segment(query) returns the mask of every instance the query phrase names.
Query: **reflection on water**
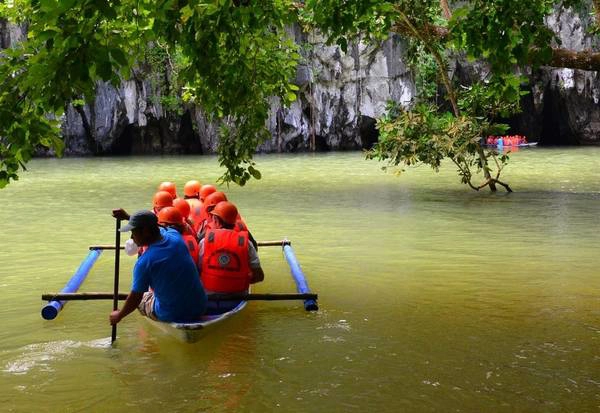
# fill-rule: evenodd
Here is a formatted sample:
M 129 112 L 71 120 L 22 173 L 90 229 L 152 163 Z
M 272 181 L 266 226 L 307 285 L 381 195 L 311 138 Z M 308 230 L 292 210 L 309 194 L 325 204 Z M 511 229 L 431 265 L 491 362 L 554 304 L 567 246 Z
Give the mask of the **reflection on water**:
M 600 358 L 597 351 L 600 338 L 599 240 L 600 171 L 597 167 L 599 148 L 549 149 L 537 148 L 513 152 L 504 176 L 515 193 L 472 192 L 459 184 L 451 166 L 438 175 L 423 167 L 411 169 L 399 178 L 382 173 L 378 166 L 356 153 L 290 156 L 261 156 L 258 160 L 264 180 L 226 190 L 238 205 L 258 240 L 290 238 L 312 288 L 320 294 L 320 312 L 309 314 L 296 302 L 251 302 L 245 310 L 196 344 L 184 345 L 164 336 L 133 314 L 119 325 L 117 346 L 108 346 L 110 302 L 71 302 L 54 322 L 40 319 L 40 293 L 59 291 L 87 253 L 87 245 L 113 243 L 115 226 L 109 210 L 121 206 L 131 211 L 149 206 L 157 183 L 172 179 L 181 187 L 190 178 L 213 183 L 221 173 L 214 158 L 202 157 L 36 160 L 20 180 L 1 191 L 0 285 L 3 327 L 0 331 L 0 403 L 5 411 L 28 412 L 59 405 L 62 411 L 297 411 L 545 411 L 595 411 L 600 403 Z M 279 248 L 261 248 L 260 255 L 268 277 L 257 292 L 289 292 L 295 287 Z M 112 287 L 112 254 L 104 253 L 82 288 L 88 291 L 109 291 Z M 122 257 L 121 290 L 128 289 L 133 258 Z

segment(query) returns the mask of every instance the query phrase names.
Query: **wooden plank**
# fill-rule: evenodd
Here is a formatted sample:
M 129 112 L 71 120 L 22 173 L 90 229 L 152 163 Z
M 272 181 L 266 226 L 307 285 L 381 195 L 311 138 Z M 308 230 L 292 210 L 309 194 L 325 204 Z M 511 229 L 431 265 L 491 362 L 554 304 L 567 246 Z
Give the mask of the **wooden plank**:
M 287 240 L 278 240 L 274 241 L 261 241 L 257 242 L 259 247 L 278 246 L 282 247 L 285 245 L 291 245 L 291 241 Z M 88 250 L 115 250 L 115 245 L 91 245 Z M 121 246 L 120 249 L 123 250 L 125 246 Z

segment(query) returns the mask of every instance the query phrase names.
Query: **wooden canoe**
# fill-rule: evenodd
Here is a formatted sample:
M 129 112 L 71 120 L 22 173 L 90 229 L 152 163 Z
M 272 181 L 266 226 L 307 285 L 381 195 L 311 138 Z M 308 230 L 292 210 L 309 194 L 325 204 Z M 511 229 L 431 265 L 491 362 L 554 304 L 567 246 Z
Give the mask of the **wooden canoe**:
M 143 317 L 151 324 L 167 334 L 174 337 L 183 342 L 190 343 L 196 342 L 201 338 L 209 331 L 217 325 L 239 312 L 246 306 L 247 302 L 242 300 L 236 307 L 224 313 L 215 315 L 204 315 L 201 320 L 197 322 L 188 323 L 166 322 L 153 320 L 147 317 Z

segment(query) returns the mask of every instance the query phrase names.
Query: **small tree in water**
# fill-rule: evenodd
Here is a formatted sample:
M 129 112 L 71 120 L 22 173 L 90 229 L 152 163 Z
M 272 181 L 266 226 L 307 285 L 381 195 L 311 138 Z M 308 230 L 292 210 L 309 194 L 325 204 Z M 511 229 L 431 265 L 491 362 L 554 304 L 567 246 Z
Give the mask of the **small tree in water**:
M 397 30 L 410 34 L 408 51 L 409 63 L 415 75 L 418 94 L 409 108 L 400 108 L 394 105 L 389 105 L 387 114 L 378 120 L 379 141 L 367 154 L 368 159 L 383 160 L 394 166 L 408 166 L 420 163 L 430 165 L 437 173 L 443 159 L 449 158 L 456 167 L 462 183 L 475 190 L 489 187 L 491 191 L 496 191 L 498 185 L 512 193 L 510 186 L 499 178 L 508 159 L 508 155 L 499 155 L 495 149 L 486 150 L 481 144 L 482 137 L 503 133 L 508 129 L 508 125 L 492 122 L 496 117 L 507 117 L 519 111 L 519 101 L 522 94 L 520 86 L 524 79 L 512 73 L 512 67 L 496 71 L 487 79 L 483 79 L 469 86 L 457 86 L 449 76 L 449 60 L 457 57 L 451 55 L 452 51 L 446 36 L 441 36 L 440 31 L 445 28 L 451 15 L 450 9 L 445 1 L 431 1 L 397 7 L 393 11 L 400 17 L 396 21 Z M 437 103 L 438 86 L 442 84 L 444 101 L 441 105 Z M 458 27 L 455 21 L 451 19 L 450 24 Z
M 506 132 L 509 126 L 493 121 L 499 118 L 505 118 L 519 112 L 519 100 L 524 93 L 521 88 L 527 79 L 517 74 L 526 65 L 537 66 L 543 64 L 595 70 L 592 56 L 585 59 L 575 53 L 551 46 L 556 37 L 544 22 L 545 17 L 552 13 L 555 7 L 568 7 L 581 2 L 570 0 L 476 0 L 459 2 L 453 11 L 446 0 L 409 0 L 356 2 L 352 5 L 332 0 L 309 0 L 305 3 L 313 9 L 312 18 L 318 28 L 326 28 L 330 41 L 336 41 L 343 49 L 353 35 L 368 33 L 371 39 L 384 39 L 391 31 L 399 34 L 409 42 L 407 55 L 415 75 L 418 95 L 407 109 L 391 105 L 386 115 L 378 120 L 379 142 L 367 154 L 367 158 L 386 161 L 393 166 L 413 165 L 419 163 L 427 164 L 437 171 L 443 159 L 448 158 L 453 162 L 463 183 L 476 190 L 487 187 L 494 192 L 500 185 L 510 192 L 510 186 L 499 178 L 508 158 L 494 150 L 487 150 L 481 144 L 481 138 Z M 490 70 L 487 76 L 469 85 L 459 85 L 450 76 L 450 61 L 465 57 L 478 60 Z M 437 103 L 438 84 L 444 103 Z

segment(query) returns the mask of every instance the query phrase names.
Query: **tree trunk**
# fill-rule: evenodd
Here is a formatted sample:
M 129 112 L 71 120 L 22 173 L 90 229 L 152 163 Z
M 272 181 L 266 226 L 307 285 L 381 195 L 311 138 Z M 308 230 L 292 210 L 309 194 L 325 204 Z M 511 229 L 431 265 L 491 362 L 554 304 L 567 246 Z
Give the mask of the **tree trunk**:
M 440 0 L 440 7 L 441 7 L 444 14 L 444 16 L 446 20 L 450 20 L 452 16 L 450 8 L 447 0 Z M 600 1 L 600 0 L 596 0 L 596 1 Z
M 78 112 L 82 120 L 82 124 L 85 132 L 86 142 L 88 147 L 92 154 L 96 154 L 96 142 L 94 130 L 94 125 L 91 125 L 82 106 L 80 105 L 73 105 L 74 109 Z M 94 117 L 92 112 L 92 121 Z

